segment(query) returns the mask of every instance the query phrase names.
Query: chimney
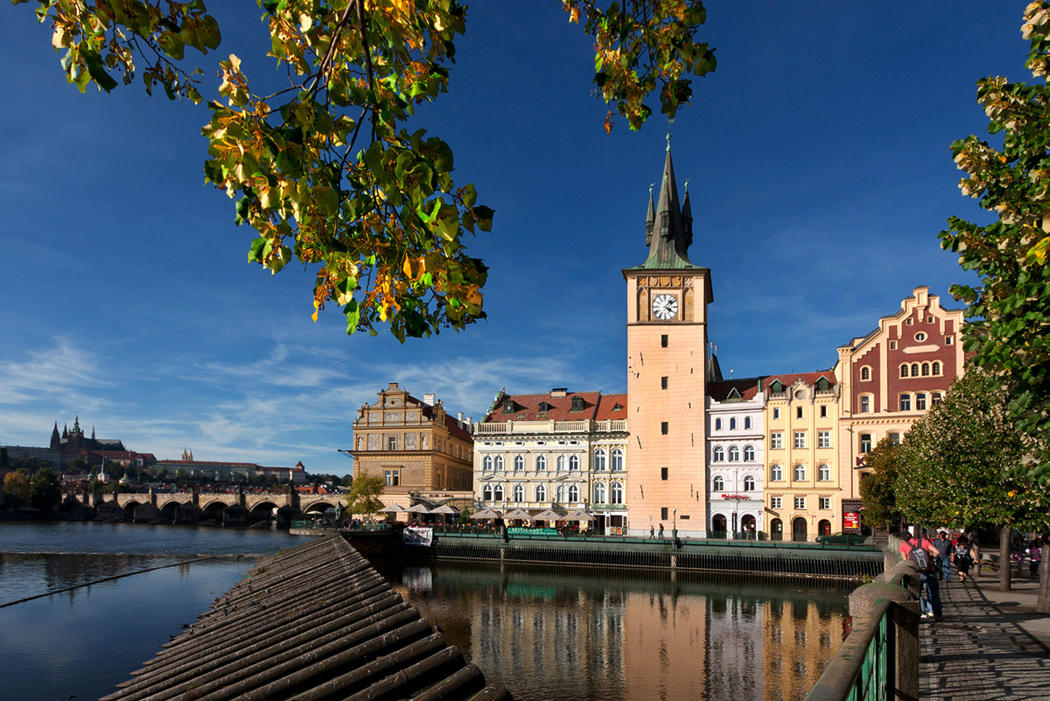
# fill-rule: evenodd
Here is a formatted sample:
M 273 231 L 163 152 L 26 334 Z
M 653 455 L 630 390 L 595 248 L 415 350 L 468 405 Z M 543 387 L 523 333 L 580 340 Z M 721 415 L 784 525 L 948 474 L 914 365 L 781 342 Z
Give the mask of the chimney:
M 423 403 L 429 406 L 434 406 L 436 402 L 436 393 L 424 393 Z
M 458 427 L 462 428 L 463 426 L 463 414 L 462 412 L 458 412 L 457 419 L 457 423 Z
M 551 391 L 551 397 L 565 397 L 567 394 L 567 388 L 553 388 Z

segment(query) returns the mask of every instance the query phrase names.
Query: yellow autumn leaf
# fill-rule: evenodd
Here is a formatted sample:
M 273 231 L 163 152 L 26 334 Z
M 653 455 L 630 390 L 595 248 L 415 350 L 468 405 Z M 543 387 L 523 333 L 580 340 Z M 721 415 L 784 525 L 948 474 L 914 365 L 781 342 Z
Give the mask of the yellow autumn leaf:
M 318 312 L 320 308 L 320 302 L 316 299 L 313 300 L 314 311 L 310 318 L 316 323 L 318 320 Z

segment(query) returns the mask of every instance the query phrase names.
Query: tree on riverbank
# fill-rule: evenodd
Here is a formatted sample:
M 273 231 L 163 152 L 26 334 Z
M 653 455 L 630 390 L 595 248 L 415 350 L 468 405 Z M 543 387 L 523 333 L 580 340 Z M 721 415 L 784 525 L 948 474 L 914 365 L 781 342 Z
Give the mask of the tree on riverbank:
M 902 518 L 896 499 L 896 481 L 899 473 L 898 466 L 898 454 L 899 446 L 891 443 L 888 438 L 884 438 L 870 451 L 864 457 L 865 464 L 874 470 L 861 481 L 860 492 L 863 502 L 865 523 L 870 526 L 881 528 L 899 526 Z
M 45 511 L 50 511 L 61 502 L 61 488 L 58 477 L 50 467 L 43 467 L 36 471 L 30 479 L 30 500 L 33 507 Z
M 383 479 L 377 476 L 362 475 L 354 477 L 350 492 L 346 497 L 347 509 L 350 514 L 367 516 L 371 520 L 378 511 L 383 508 L 384 504 L 379 498 L 385 487 Z
M 456 0 L 264 0 L 259 3 L 268 36 L 266 57 L 276 62 L 282 80 L 249 75 L 237 56 L 216 62 L 222 81 L 208 106 L 212 119 L 201 131 L 210 140 L 204 178 L 235 200 L 236 222 L 256 229 L 247 258 L 275 274 L 295 258 L 314 272 L 313 317 L 330 302 L 342 308 L 348 333 L 386 325 L 398 340 L 464 327 L 484 318 L 482 288 L 488 278 L 485 263 L 466 254 L 466 236 L 492 229 L 493 210 L 477 202 L 475 185 L 454 183 L 452 148 L 420 127 L 416 109 L 447 91 L 457 36 L 466 31 L 467 8 Z M 140 78 L 149 94 L 162 88 L 168 98 L 202 103 L 200 57 L 220 47 L 221 28 L 204 1 L 145 0 L 140 2 L 40 0 L 36 17 L 53 25 L 52 45 L 64 54 L 61 65 L 68 79 L 83 92 L 91 82 L 106 92 Z M 661 112 L 671 119 L 692 97 L 691 78 L 715 70 L 714 50 L 694 37 L 707 16 L 701 0 L 561 0 L 570 22 L 583 23 L 595 46 L 594 85 L 608 105 L 604 128 L 611 130 L 615 111 L 637 130 L 654 111 L 645 101 L 655 94 Z M 515 109 L 536 108 L 525 98 Z
M 16 507 L 21 506 L 28 503 L 30 498 L 30 482 L 28 477 L 23 472 L 13 471 L 5 474 L 3 485 L 5 500 L 8 505 Z

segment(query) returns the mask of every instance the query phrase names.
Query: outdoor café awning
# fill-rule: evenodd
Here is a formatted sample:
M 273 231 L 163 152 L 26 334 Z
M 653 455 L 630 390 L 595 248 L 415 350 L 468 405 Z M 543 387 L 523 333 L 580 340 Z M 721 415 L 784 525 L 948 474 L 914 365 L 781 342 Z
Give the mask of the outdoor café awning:
M 379 513 L 394 514 L 406 511 L 406 509 L 397 504 L 393 504 L 383 508 L 379 510 Z
M 472 520 L 476 520 L 497 519 L 502 517 L 502 513 L 498 511 L 486 508 L 474 513 L 471 517 Z
M 548 509 L 532 517 L 533 520 L 554 521 L 565 519 L 565 515 L 556 511 Z
M 514 509 L 506 514 L 504 518 L 508 520 L 514 520 L 521 519 L 528 520 L 533 518 L 531 514 L 525 510 L 519 509 Z
M 441 515 L 455 515 L 459 513 L 457 510 L 451 507 L 446 504 L 444 504 L 426 512 L 430 514 Z
M 430 513 L 429 509 L 425 505 L 421 504 L 416 504 L 405 510 L 409 513 L 420 514 L 426 514 Z
M 595 517 L 583 510 L 574 510 L 569 512 L 564 516 L 564 520 L 571 521 L 592 521 Z

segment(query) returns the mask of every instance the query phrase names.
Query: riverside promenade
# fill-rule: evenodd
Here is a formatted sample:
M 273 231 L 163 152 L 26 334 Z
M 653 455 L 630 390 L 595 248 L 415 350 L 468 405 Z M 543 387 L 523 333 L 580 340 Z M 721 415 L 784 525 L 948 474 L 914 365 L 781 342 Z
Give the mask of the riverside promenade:
M 998 573 L 988 571 L 961 584 L 955 572 L 949 585 L 941 584 L 944 618 L 941 622 L 921 622 L 920 698 L 942 701 L 978 700 L 1043 701 L 1050 699 L 1050 615 L 1035 613 L 1038 582 L 1027 579 L 1013 579 L 1011 592 L 998 591 Z

